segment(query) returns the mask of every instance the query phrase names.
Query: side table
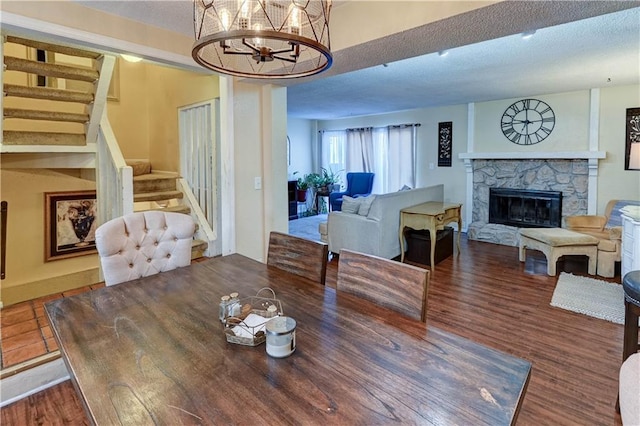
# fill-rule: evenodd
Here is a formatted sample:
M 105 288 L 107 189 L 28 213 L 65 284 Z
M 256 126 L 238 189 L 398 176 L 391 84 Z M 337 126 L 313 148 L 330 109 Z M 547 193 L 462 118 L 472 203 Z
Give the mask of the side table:
M 452 222 L 456 222 L 458 226 L 457 235 L 457 254 L 460 255 L 460 232 L 462 228 L 461 211 L 462 204 L 456 204 L 437 202 L 428 202 L 400 210 L 400 225 L 399 234 L 401 253 L 401 262 L 404 262 L 405 253 L 404 240 L 404 228 L 409 227 L 415 230 L 428 230 L 430 234 L 431 245 L 430 258 L 430 268 L 433 274 L 435 266 L 434 260 L 437 235 L 435 231 L 444 229 L 444 226 Z

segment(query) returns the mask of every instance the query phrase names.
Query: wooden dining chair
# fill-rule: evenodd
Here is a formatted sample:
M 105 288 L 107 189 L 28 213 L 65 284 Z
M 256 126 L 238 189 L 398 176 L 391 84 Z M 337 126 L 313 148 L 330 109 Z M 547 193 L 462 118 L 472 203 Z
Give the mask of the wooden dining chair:
M 328 244 L 322 242 L 314 241 L 278 232 L 271 232 L 270 234 L 267 264 L 297 275 L 308 278 L 323 285 L 325 284 L 327 263 L 328 259 Z
M 426 322 L 426 315 L 429 275 L 429 271 L 415 266 L 386 259 L 375 256 L 342 249 L 339 256 L 337 283 L 337 290 L 347 292 L 385 307 L 397 311 L 406 316 Z
M 191 250 L 193 237 L 195 230 L 195 223 L 189 215 L 180 213 L 156 211 L 145 211 L 128 214 L 111 220 L 96 228 L 96 244 L 106 285 L 109 286 L 189 265 L 191 261 Z

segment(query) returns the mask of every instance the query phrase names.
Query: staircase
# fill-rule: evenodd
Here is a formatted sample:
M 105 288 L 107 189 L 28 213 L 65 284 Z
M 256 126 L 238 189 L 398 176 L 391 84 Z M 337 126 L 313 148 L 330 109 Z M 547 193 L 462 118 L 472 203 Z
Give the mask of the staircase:
M 7 35 L 3 48 L 3 92 L 2 109 L 3 113 L 1 153 L 28 152 L 35 153 L 52 152 L 78 152 L 95 153 L 96 136 L 105 107 L 115 57 L 89 51 L 30 40 Z
M 183 202 L 185 187 L 177 185 L 178 174 L 152 171 L 147 161 L 133 161 L 130 167 L 123 158 L 105 112 L 106 104 L 115 56 L 11 36 L 6 36 L 0 53 L 4 66 L 2 81 L 4 93 L 0 106 L 3 112 L 0 145 L 0 152 L 12 154 L 3 156 L 4 165 L 19 157 L 20 165 L 30 162 L 32 168 L 70 168 L 91 169 L 95 176 L 98 199 L 109 199 L 110 203 L 98 203 L 101 222 L 135 211 L 157 209 L 188 214 L 201 223 L 197 204 Z M 196 240 L 193 245 L 192 258 L 201 257 L 207 251 L 208 241 Z M 206 231 L 201 230 L 196 234 L 206 236 Z
M 182 202 L 184 195 L 177 187 L 177 181 L 180 177 L 177 173 L 153 171 L 149 162 L 138 160 L 128 160 L 127 164 L 131 166 L 133 170 L 133 179 L 134 211 L 140 211 L 157 210 L 190 214 L 192 209 Z M 208 246 L 207 241 L 195 238 L 192 243 L 192 260 L 203 257 Z

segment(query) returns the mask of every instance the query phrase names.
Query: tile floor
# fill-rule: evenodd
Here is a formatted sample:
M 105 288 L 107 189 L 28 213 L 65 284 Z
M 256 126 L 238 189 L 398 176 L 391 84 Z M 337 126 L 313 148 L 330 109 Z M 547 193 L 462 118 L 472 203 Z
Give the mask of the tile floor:
M 103 287 L 104 283 L 97 284 L 50 295 L 9 306 L 0 310 L 0 339 L 1 367 L 4 369 L 54 351 L 58 349 L 44 312 L 44 303 L 59 298 L 68 296 Z

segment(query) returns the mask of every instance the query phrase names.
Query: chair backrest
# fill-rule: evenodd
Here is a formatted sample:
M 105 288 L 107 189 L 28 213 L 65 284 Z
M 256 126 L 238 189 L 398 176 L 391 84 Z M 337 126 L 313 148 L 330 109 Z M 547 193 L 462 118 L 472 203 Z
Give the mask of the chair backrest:
M 347 184 L 347 191 L 350 195 L 365 194 L 370 194 L 372 190 L 373 186 L 373 180 L 376 173 L 360 172 L 351 172 L 346 174 Z
M 323 285 L 325 284 L 328 255 L 328 244 L 322 242 L 314 241 L 278 232 L 271 232 L 270 235 L 267 264 L 297 275 L 308 278 Z
M 179 213 L 156 211 L 146 211 L 133 213 L 113 219 L 101 225 L 96 231 L 96 244 L 106 285 L 112 285 L 167 271 L 190 264 L 192 242 L 195 229 L 195 223 L 189 215 Z
M 426 323 L 426 317 L 429 271 L 418 267 L 370 255 L 342 249 L 339 256 L 337 283 L 337 290 L 348 292 L 357 296 L 421 321 Z

